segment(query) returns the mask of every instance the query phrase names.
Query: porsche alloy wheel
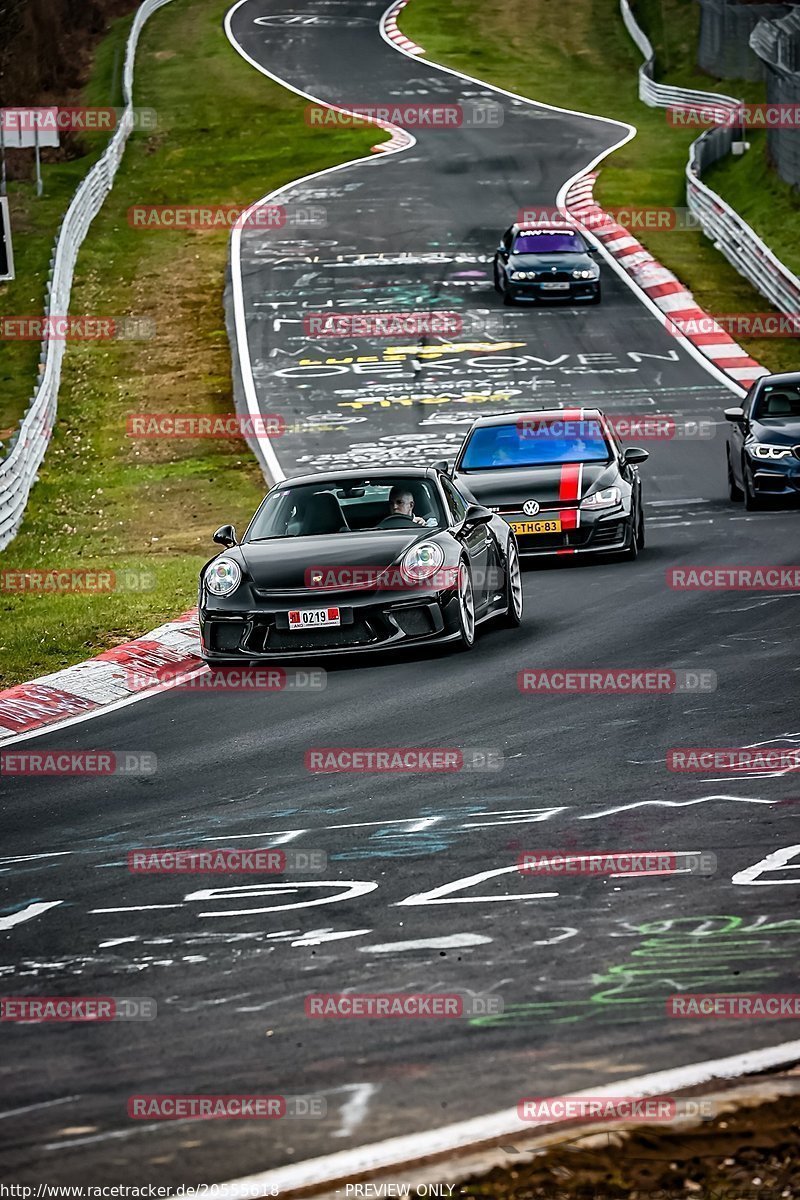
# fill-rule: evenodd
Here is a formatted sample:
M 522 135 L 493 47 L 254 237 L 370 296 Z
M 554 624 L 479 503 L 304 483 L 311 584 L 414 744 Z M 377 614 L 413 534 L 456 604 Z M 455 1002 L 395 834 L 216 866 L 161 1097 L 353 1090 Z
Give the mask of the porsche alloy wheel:
M 475 615 L 474 592 L 470 571 L 466 562 L 462 562 L 459 572 L 458 589 L 459 619 L 459 630 L 462 646 L 468 649 L 474 645 L 475 639 Z
M 507 608 L 503 620 L 504 624 L 511 627 L 518 627 L 521 622 L 523 607 L 523 590 L 519 556 L 515 542 L 511 538 L 509 542 L 506 563 L 506 596 Z

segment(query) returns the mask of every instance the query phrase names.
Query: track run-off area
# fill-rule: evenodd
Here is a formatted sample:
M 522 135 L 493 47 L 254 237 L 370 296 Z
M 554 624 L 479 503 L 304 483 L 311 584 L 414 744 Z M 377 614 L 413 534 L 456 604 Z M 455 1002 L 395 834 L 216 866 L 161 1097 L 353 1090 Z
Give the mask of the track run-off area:
M 511 1108 L 524 1096 L 551 1096 L 790 1041 L 795 1023 L 776 1020 L 679 1020 L 666 1015 L 673 992 L 792 992 L 797 959 L 796 774 L 780 770 L 680 773 L 666 769 L 671 747 L 800 747 L 791 639 L 796 627 L 796 594 L 673 589 L 666 578 L 672 566 L 791 563 L 796 547 L 796 512 L 747 513 L 726 498 L 723 409 L 741 394 L 688 347 L 604 258 L 602 305 L 504 309 L 491 281 L 496 239 L 522 208 L 553 206 L 569 180 L 632 135 L 628 126 L 510 96 L 398 51 L 381 33 L 383 5 L 361 0 L 242 0 L 227 16 L 231 51 L 317 104 L 457 103 L 478 116 L 459 127 L 414 130 L 413 143 L 290 185 L 276 198 L 288 215 L 282 228 L 247 227 L 234 240 L 228 307 L 243 404 L 287 423 L 263 459 L 271 478 L 317 469 L 452 458 L 468 422 L 477 414 L 536 405 L 599 406 L 611 415 L 666 416 L 706 434 L 643 443 L 648 545 L 635 564 L 562 560 L 525 567 L 522 630 L 484 628 L 475 648 L 327 662 L 325 689 L 251 693 L 167 691 L 27 741 L 25 747 L 150 752 L 159 766 L 152 775 L 3 780 L 3 993 L 155 998 L 158 1017 L 97 1025 L 8 1025 L 4 1029 L 2 1172 L 18 1181 L 183 1183 L 222 1180 Z M 273 847 L 326 854 L 327 868 L 266 878 L 130 874 L 127 853 L 140 847 Z M 327 1116 L 273 1121 L 131 1121 L 127 1099 L 143 1093 L 234 1093 L 324 1097 Z M 344 992 L 494 992 L 504 1011 L 440 1020 L 309 1020 L 307 995 Z M 637 876 L 525 876 L 516 868 L 520 852 L 626 849 L 713 853 L 716 872 Z M 516 684 L 520 669 L 593 667 L 715 672 L 717 688 L 648 695 L 523 693 Z M 309 749 L 331 747 L 456 747 L 493 752 L 493 769 L 415 774 L 318 774 L 305 768 Z M 314 339 L 303 320 L 323 311 L 444 310 L 462 315 L 458 340 Z M 227 520 L 222 483 L 218 523 Z

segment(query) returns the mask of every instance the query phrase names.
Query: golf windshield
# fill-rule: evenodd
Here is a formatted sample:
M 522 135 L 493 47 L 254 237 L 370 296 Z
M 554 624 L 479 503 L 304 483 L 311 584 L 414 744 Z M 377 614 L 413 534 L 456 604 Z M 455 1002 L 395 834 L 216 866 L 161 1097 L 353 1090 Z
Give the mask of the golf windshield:
M 566 231 L 522 231 L 516 236 L 513 246 L 512 254 L 569 253 L 587 253 L 587 248 L 579 234 Z
M 531 467 L 572 462 L 603 462 L 611 459 L 611 451 L 599 422 L 595 420 L 539 420 L 533 415 L 509 424 L 478 427 L 471 435 L 458 468 L 464 471 L 490 470 L 500 468 Z

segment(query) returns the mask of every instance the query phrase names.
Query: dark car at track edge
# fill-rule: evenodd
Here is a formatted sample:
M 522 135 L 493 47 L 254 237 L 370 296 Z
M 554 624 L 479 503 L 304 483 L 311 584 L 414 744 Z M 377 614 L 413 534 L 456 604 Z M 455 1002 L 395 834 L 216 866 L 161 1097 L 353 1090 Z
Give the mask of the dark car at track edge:
M 514 223 L 503 235 L 494 257 L 493 276 L 495 289 L 502 294 L 505 305 L 512 305 L 519 301 L 556 300 L 586 300 L 595 305 L 601 301 L 600 269 L 592 256 L 594 252 L 579 230 L 562 224 L 527 226 Z
M 521 556 L 604 554 L 634 560 L 646 541 L 642 486 L 637 467 L 649 457 L 648 451 L 634 447 L 622 449 L 602 410 L 594 408 L 556 408 L 495 414 L 474 420 L 457 454 L 452 473 L 455 484 L 509 523 L 516 534 Z
M 752 511 L 762 507 L 767 500 L 797 500 L 800 496 L 800 372 L 760 376 L 753 384 L 740 406 L 726 409 L 724 415 L 730 424 L 726 449 L 728 488 L 730 500 L 744 501 L 746 509 Z
M 522 588 L 516 537 L 508 524 L 487 509 L 468 500 L 445 474 L 432 467 L 354 469 L 285 479 L 269 491 L 240 541 L 231 525 L 220 527 L 213 539 L 226 548 L 202 568 L 199 586 L 199 617 L 203 659 L 211 664 L 379 650 L 404 645 L 457 641 L 467 648 L 474 644 L 477 626 L 495 616 L 511 627 L 521 624 Z

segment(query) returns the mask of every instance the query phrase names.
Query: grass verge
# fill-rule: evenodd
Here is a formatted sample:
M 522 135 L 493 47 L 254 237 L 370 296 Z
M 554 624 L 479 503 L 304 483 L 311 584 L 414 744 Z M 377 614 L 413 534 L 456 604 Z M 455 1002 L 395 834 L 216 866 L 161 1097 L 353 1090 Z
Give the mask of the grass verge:
M 98 132 L 84 134 L 79 145 L 84 154 L 64 161 L 57 150 L 58 161 L 47 161 L 55 152 L 44 149 L 42 169 L 43 195 L 37 198 L 35 182 L 13 181 L 7 184 L 15 271 L 15 280 L 0 284 L 0 298 L 4 315 L 41 317 L 43 311 L 47 277 L 57 229 L 77 187 L 107 146 L 108 134 Z M 6 442 L 17 426 L 36 384 L 40 345 L 38 341 L 3 341 L 0 359 L 0 443 Z M 67 97 L 63 104 L 110 106 L 121 105 L 121 68 L 128 21 L 116 22 L 96 50 L 91 82 L 81 95 Z M 32 164 L 33 149 L 16 152 Z
M 593 0 L 560 9 L 554 21 L 551 0 L 453 0 L 445 7 L 436 0 L 413 0 L 401 13 L 402 32 L 425 48 L 429 58 L 534 99 L 623 120 L 638 127 L 638 135 L 603 163 L 595 195 L 605 207 L 645 208 L 685 207 L 685 166 L 694 132 L 669 127 L 665 110 L 648 108 L 639 101 L 637 73 L 642 58 L 626 31 L 616 6 L 607 0 Z M 772 311 L 767 303 L 698 230 L 634 230 L 637 238 L 690 288 L 702 308 L 711 313 L 752 313 Z M 762 85 L 738 81 L 714 81 L 692 67 L 700 11 L 693 0 L 640 0 L 636 14 L 655 45 L 658 72 L 675 84 L 757 100 L 763 97 Z M 798 365 L 794 339 L 741 338 L 741 344 L 770 370 L 788 370 Z
M 225 413 L 232 411 L 229 350 L 222 303 L 228 232 L 141 230 L 129 226 L 126 212 L 132 204 L 243 204 L 294 178 L 364 154 L 384 135 L 365 129 L 308 128 L 303 119 L 304 101 L 259 75 L 230 47 L 221 24 L 229 0 L 174 0 L 147 22 L 137 55 L 135 104 L 158 110 L 158 130 L 132 134 L 114 185 L 81 250 L 71 306 L 72 314 L 131 315 L 152 319 L 156 332 L 150 341 L 71 342 L 66 353 L 56 429 L 19 534 L 3 554 L 3 571 L 79 568 L 146 574 L 147 590 L 70 594 L 0 592 L 0 680 L 4 686 L 63 667 L 133 637 L 178 614 L 195 601 L 197 569 L 211 556 L 210 532 L 225 519 L 242 525 L 263 495 L 263 478 L 246 444 L 235 440 L 132 440 L 125 433 L 129 413 L 166 412 Z M 125 40 L 129 19 L 116 26 L 97 56 L 98 75 L 86 89 L 100 88 L 115 39 Z M 19 281 L 25 278 L 23 245 Z
M 736 158 L 730 157 L 713 166 L 704 176 L 705 182 L 726 200 L 751 226 L 782 262 L 794 272 L 800 275 L 800 195 L 777 175 L 769 160 L 766 133 L 759 131 L 748 131 L 747 136 L 751 149 L 743 156 Z

